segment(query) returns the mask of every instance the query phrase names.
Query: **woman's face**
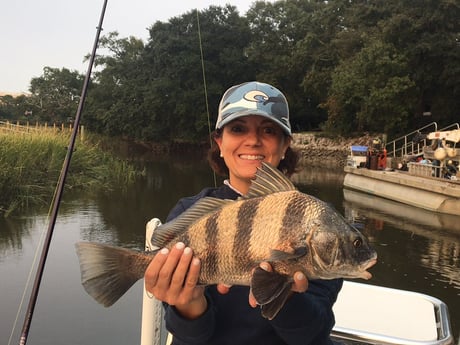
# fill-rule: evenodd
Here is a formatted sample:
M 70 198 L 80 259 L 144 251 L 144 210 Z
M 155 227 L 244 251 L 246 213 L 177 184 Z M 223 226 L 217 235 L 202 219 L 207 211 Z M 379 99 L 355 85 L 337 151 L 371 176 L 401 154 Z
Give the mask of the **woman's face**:
M 242 193 L 246 193 L 249 187 L 250 183 L 262 161 L 269 163 L 276 168 L 279 164 L 291 142 L 291 138 L 286 136 L 278 125 L 272 121 L 264 117 L 255 115 L 250 115 L 238 118 L 224 126 L 221 136 L 215 139 L 218 145 L 224 160 L 229 170 L 229 176 L 231 185 Z

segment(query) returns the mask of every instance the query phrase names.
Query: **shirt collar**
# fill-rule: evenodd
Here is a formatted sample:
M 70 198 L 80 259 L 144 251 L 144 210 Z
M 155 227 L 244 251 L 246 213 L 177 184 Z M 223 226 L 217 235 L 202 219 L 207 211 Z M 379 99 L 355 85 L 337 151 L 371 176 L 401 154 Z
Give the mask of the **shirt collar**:
M 231 185 L 228 179 L 225 179 L 223 183 L 229 187 L 231 189 L 238 194 L 242 196 L 243 194 Z

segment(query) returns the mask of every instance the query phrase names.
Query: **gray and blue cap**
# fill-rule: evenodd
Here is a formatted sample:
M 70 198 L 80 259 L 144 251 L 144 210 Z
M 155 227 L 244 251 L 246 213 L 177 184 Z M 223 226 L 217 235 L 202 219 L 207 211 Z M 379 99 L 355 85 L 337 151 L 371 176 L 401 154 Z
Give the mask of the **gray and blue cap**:
M 251 115 L 257 115 L 262 116 L 271 120 L 280 126 L 287 135 L 291 136 L 291 126 L 289 120 L 289 109 L 287 101 L 283 93 L 276 88 L 268 84 L 254 81 L 230 87 L 224 94 L 219 105 L 219 109 L 218 118 L 216 124 L 216 129 L 220 129 L 230 122 L 240 117 Z

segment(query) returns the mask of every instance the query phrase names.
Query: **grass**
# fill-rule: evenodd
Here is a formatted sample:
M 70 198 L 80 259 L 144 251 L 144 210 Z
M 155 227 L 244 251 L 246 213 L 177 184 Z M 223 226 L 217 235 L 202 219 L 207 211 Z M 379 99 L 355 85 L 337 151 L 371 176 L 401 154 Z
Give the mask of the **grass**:
M 22 133 L 12 132 L 0 132 L 0 213 L 5 217 L 26 208 L 41 205 L 41 206 L 50 204 L 64 163 L 70 138 L 70 133 L 47 131 Z M 72 157 L 65 185 L 65 189 L 90 189 L 94 191 L 113 189 L 115 187 L 125 187 L 134 181 L 139 172 L 134 169 L 131 165 L 100 149 L 95 141 L 88 139 L 83 142 L 78 139 Z

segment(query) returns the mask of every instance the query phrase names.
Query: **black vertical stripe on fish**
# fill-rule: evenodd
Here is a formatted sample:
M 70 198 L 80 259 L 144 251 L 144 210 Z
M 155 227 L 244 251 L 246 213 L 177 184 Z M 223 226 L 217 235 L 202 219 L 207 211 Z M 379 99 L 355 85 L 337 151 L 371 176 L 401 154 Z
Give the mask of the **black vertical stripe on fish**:
M 213 214 L 208 218 L 206 222 L 205 233 L 205 240 L 208 249 L 206 253 L 206 257 L 201 260 L 205 260 L 207 267 L 215 271 L 216 274 L 218 274 L 219 263 L 218 250 L 217 251 L 218 245 L 218 219 L 222 211 L 220 210 Z M 210 271 L 209 269 L 206 271 Z
M 239 208 L 237 218 L 237 228 L 235 236 L 235 240 L 233 244 L 233 252 L 239 252 L 242 254 L 237 258 L 235 259 L 235 263 L 236 267 L 245 267 L 247 264 L 247 258 L 251 258 L 251 254 L 249 250 L 253 226 L 254 218 L 256 216 L 261 200 L 259 197 L 254 199 L 246 200 L 244 204 Z
M 290 197 L 285 208 L 290 212 L 285 212 L 284 216 L 282 220 L 281 225 L 282 229 L 280 235 L 279 243 L 286 243 L 292 240 L 293 236 L 289 229 L 291 229 L 293 225 L 293 220 L 298 221 L 304 219 L 305 213 L 308 209 L 305 205 L 305 196 L 299 193 L 290 193 Z

